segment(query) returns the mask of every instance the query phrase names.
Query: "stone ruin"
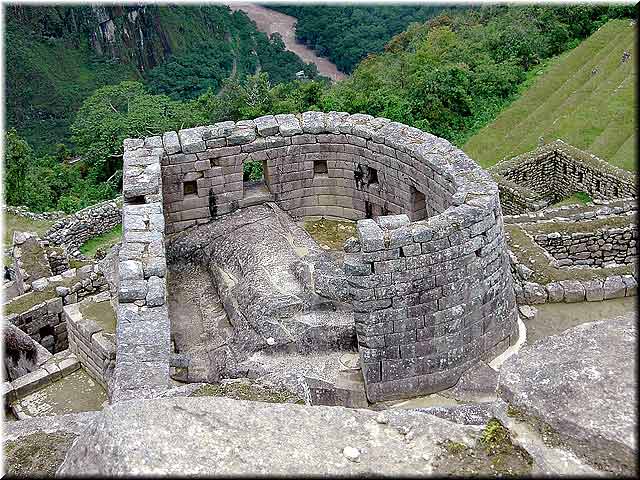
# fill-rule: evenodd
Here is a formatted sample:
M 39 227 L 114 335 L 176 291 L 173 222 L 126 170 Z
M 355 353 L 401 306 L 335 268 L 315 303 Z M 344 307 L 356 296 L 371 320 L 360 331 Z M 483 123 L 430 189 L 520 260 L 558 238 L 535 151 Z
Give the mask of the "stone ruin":
M 62 475 L 169 474 L 430 474 L 495 473 L 494 461 L 481 446 L 489 423 L 497 420 L 510 431 L 512 447 L 503 473 L 628 474 L 637 467 L 633 417 L 637 328 L 631 316 L 585 324 L 520 348 L 526 333 L 521 317 L 531 320 L 533 304 L 587 302 L 637 295 L 635 186 L 624 173 L 603 170 L 598 162 L 581 162 L 573 148 L 559 142 L 500 165 L 488 174 L 449 142 L 405 125 L 360 114 L 306 112 L 300 115 L 264 116 L 251 121 L 229 122 L 125 141 L 122 206 L 109 203 L 58 221 L 41 242 L 28 235 L 19 238 L 17 256 L 33 246 L 44 250 L 50 268 L 44 275 L 15 262 L 23 292 L 10 300 L 9 355 L 9 376 L 2 386 L 6 402 L 14 402 L 82 368 L 104 388 L 109 398 L 100 411 L 31 419 L 14 407 L 19 422 L 10 423 L 6 435 L 13 459 L 38 435 L 39 448 L 58 456 L 49 472 Z M 191 398 L 204 386 L 244 385 L 248 378 L 284 386 L 307 406 L 214 398 Z M 342 252 L 324 250 L 301 226 L 301 219 L 318 217 L 356 221 L 355 236 L 346 241 Z M 112 227 L 122 219 L 122 242 L 97 264 L 66 270 L 84 240 Z M 450 402 L 441 406 L 388 408 L 400 400 L 432 394 Z M 593 195 L 595 205 L 548 206 L 579 189 Z M 264 181 L 243 181 L 243 164 L 261 162 Z M 113 316 L 113 324 L 88 317 L 90 308 Z M 37 343 L 51 329 L 54 340 L 51 353 Z M 61 263 L 46 242 L 65 245 Z M 567 178 L 557 182 L 549 173 L 566 171 Z M 19 309 L 33 295 L 33 307 Z
M 125 140 L 124 167 L 123 245 L 120 252 L 119 323 L 115 389 L 136 397 L 134 390 L 154 391 L 167 384 L 170 358 L 169 320 L 166 304 L 165 245 L 175 233 L 190 231 L 243 207 L 266 203 L 282 217 L 324 216 L 358 220 L 357 241 L 351 242 L 341 270 L 294 252 L 290 241 L 279 265 L 257 261 L 258 269 L 249 266 L 262 247 L 249 235 L 252 245 L 242 245 L 242 237 L 221 247 L 211 238 L 207 261 L 217 263 L 220 296 L 233 295 L 225 304 L 232 326 L 255 345 L 247 353 L 284 343 L 291 335 L 283 320 L 317 311 L 310 302 L 333 304 L 329 310 L 352 316 L 368 400 L 379 401 L 440 391 L 456 383 L 462 373 L 479 360 L 491 360 L 516 342 L 518 335 L 517 318 L 497 187 L 489 175 L 449 142 L 402 124 L 358 114 L 306 112 L 301 115 L 264 116 L 251 121 L 230 122 L 166 133 L 159 137 Z M 243 163 L 263 162 L 264 190 L 257 194 L 243 183 Z M 282 294 L 270 293 L 269 269 L 283 269 L 276 274 L 283 283 Z M 226 288 L 222 279 L 226 275 L 231 283 L 244 282 L 242 287 Z M 238 251 L 232 262 L 225 263 L 232 255 L 225 248 Z M 303 289 L 307 298 L 303 301 L 296 297 Z M 295 342 L 309 343 L 302 335 Z M 310 323 L 302 317 L 297 324 Z M 318 313 L 313 321 L 323 321 Z

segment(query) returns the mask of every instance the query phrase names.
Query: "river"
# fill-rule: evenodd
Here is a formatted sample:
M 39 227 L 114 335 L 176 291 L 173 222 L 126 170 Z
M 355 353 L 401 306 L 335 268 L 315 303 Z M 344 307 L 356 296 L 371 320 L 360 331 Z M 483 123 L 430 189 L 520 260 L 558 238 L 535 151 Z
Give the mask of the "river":
M 287 49 L 297 55 L 305 62 L 311 62 L 316 65 L 320 74 L 330 78 L 334 81 L 346 78 L 346 74 L 339 71 L 335 65 L 327 59 L 316 55 L 314 51 L 297 42 L 295 38 L 295 30 L 296 20 L 295 18 L 258 5 L 247 3 L 234 3 L 228 5 L 232 11 L 242 10 L 248 15 L 250 19 L 256 23 L 258 29 L 269 36 L 273 33 L 279 33 Z

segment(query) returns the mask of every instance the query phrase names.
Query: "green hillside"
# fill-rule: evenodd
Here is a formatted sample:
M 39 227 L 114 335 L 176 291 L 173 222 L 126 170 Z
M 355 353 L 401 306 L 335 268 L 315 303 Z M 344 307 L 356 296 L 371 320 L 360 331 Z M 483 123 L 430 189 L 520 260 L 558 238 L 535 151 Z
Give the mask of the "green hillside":
M 536 148 L 540 136 L 549 141 L 559 138 L 581 149 L 588 151 L 617 166 L 630 171 L 635 171 L 637 125 L 635 116 L 636 106 L 636 56 L 635 39 L 638 28 L 627 19 L 611 20 L 574 49 L 552 60 L 546 70 L 524 94 L 490 124 L 479 131 L 464 145 L 463 150 L 482 165 L 487 167 L 506 157 L 511 157 Z M 625 63 L 620 62 L 624 50 L 631 52 L 631 59 Z M 596 67 L 599 72 L 591 74 Z

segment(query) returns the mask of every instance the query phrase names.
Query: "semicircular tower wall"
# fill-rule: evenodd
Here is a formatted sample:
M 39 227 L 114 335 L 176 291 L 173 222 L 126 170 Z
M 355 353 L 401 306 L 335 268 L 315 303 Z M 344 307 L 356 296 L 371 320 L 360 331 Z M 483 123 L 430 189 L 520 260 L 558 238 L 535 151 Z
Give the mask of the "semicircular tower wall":
M 140 149 L 161 150 L 161 187 L 167 233 L 174 233 L 253 203 L 243 179 L 243 164 L 253 161 L 262 162 L 269 198 L 294 217 L 322 215 L 358 220 L 359 251 L 347 254 L 344 266 L 349 281 L 363 374 L 370 402 L 439 391 L 455 384 L 462 373 L 480 359 L 490 360 L 518 340 L 517 315 L 497 187 L 488 173 L 446 140 L 396 122 L 361 114 L 306 112 L 300 115 L 265 116 L 249 121 L 229 122 L 172 132 L 136 143 L 132 155 L 140 157 Z M 135 188 L 125 194 L 125 201 L 135 202 Z M 125 150 L 125 181 L 127 176 L 127 154 Z

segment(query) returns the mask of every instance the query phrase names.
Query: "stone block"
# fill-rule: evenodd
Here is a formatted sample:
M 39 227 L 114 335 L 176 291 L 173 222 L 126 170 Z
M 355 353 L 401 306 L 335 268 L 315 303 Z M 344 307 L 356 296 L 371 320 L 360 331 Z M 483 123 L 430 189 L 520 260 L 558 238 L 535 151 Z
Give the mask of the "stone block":
M 151 276 L 148 281 L 147 287 L 146 304 L 151 307 L 164 305 L 165 301 L 165 280 L 156 276 Z
M 143 266 L 142 262 L 135 260 L 127 260 L 119 262 L 118 272 L 120 281 L 127 280 L 142 280 L 144 277 Z
M 146 298 L 147 290 L 147 283 L 143 280 L 122 280 L 121 278 L 119 286 L 119 300 L 126 303 L 129 302 L 133 302 L 137 300 L 143 300 Z
M 605 280 L 603 285 L 604 293 L 604 299 L 607 300 L 607 299 L 620 298 L 624 297 L 626 292 L 626 287 L 624 282 L 621 276 L 610 276 Z
M 585 301 L 585 289 L 583 285 L 580 281 L 576 280 L 564 280 L 557 283 L 561 284 L 564 290 L 564 302 L 568 303 L 581 302 Z
M 586 301 L 590 302 L 593 301 L 600 301 L 604 300 L 604 291 L 603 284 L 602 280 L 598 279 L 594 279 L 592 280 L 588 280 L 582 281 L 585 291 Z

